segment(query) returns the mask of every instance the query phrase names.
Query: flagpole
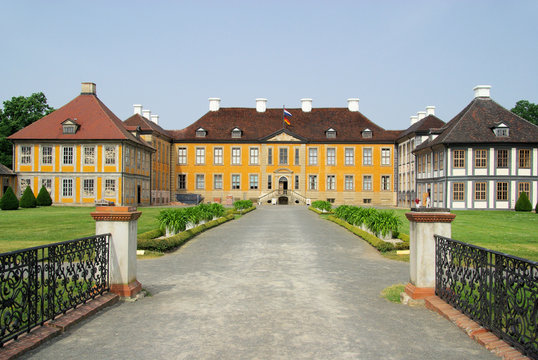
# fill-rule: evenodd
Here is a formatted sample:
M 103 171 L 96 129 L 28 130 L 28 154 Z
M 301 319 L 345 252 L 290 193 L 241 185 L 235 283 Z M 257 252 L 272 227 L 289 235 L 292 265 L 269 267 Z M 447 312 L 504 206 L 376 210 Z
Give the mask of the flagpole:
M 285 128 L 284 113 L 285 105 L 283 105 L 282 120 L 283 128 Z

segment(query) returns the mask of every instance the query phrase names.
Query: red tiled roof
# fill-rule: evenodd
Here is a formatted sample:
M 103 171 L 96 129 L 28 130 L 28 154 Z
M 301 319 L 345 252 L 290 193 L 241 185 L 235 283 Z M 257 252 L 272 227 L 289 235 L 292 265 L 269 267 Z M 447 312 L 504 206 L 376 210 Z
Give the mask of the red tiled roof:
M 189 141 L 235 141 L 239 142 L 258 141 L 285 128 L 291 133 L 296 134 L 310 142 L 362 142 L 366 143 L 381 142 L 394 142 L 401 131 L 388 131 L 378 126 L 359 112 L 352 112 L 345 108 L 316 108 L 309 112 L 303 112 L 300 108 L 286 109 L 293 114 L 290 119 L 291 125 L 283 126 L 282 109 L 268 109 L 264 112 L 258 112 L 253 108 L 222 108 L 217 111 L 210 111 L 185 129 L 168 131 L 173 137 L 176 142 Z M 242 137 L 238 139 L 231 139 L 231 130 L 238 127 L 242 132 Z M 198 138 L 194 135 L 199 128 L 204 128 L 208 132 L 205 138 Z M 337 131 L 336 138 L 327 139 L 325 131 L 331 128 Z M 372 138 L 363 138 L 361 132 L 369 128 L 372 132 Z
M 410 127 L 402 132 L 399 136 L 400 139 L 410 134 L 415 133 L 428 133 L 430 130 L 440 128 L 444 126 L 446 123 L 434 115 L 429 115 L 424 118 L 410 126 Z
M 166 137 L 170 138 L 172 137 L 167 130 L 165 130 L 153 121 L 149 120 L 143 116 L 139 114 L 135 114 L 130 117 L 124 121 L 124 124 L 131 126 L 140 126 L 142 132 L 156 132 Z
M 12 140 L 129 140 L 145 146 L 150 147 L 146 142 L 133 136 L 125 127 L 123 123 L 95 94 L 81 94 L 65 105 L 57 110 L 24 128 L 9 137 Z M 75 120 L 79 127 L 75 134 L 64 134 L 62 124 L 67 118 Z

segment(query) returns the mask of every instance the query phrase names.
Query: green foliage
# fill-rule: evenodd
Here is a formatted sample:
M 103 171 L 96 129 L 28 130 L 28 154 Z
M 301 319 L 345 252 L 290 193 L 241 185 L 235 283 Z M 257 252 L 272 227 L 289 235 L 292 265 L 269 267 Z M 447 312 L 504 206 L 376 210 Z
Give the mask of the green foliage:
M 43 92 L 33 93 L 30 97 L 19 96 L 3 102 L 3 110 L 0 110 L 0 163 L 12 168 L 12 143 L 6 138 L 55 110 L 47 104 L 47 100 Z
M 164 235 L 164 231 L 161 229 L 154 229 L 137 235 L 138 240 L 139 242 L 142 241 L 156 238 Z
M 538 126 L 538 105 L 530 102 L 526 100 L 521 100 L 516 103 L 515 107 L 510 110 L 516 114 L 530 122 Z
M 377 235 L 387 236 L 391 231 L 394 235 L 398 234 L 398 229 L 402 222 L 395 214 L 393 211 L 380 211 L 374 208 L 365 208 L 354 206 L 342 205 L 335 209 L 335 216 L 343 220 L 352 225 L 358 226 L 365 225 L 373 233 Z
M 11 187 L 8 187 L 3 196 L 0 200 L 0 209 L 5 210 L 17 210 L 19 207 L 19 201 L 13 191 Z
M 381 291 L 381 296 L 394 303 L 400 303 L 400 295 L 403 291 L 404 293 L 405 287 L 407 285 L 401 284 L 397 284 L 389 286 Z
M 200 204 L 193 207 L 161 210 L 157 218 L 160 230 L 167 230 L 175 234 L 185 231 L 188 224 L 196 225 L 203 221 L 210 221 L 214 218 L 223 216 L 225 211 L 223 206 L 219 204 Z
M 234 209 L 240 211 L 248 209 L 252 207 L 253 205 L 252 201 L 250 200 L 239 200 L 233 203 Z
M 43 185 L 39 192 L 37 198 L 36 197 L 37 206 L 51 206 L 52 204 L 52 199 L 48 191 Z
M 312 207 L 313 207 L 326 212 L 330 212 L 332 209 L 332 205 L 328 201 L 318 200 L 313 202 L 312 203 Z
M 356 235 L 357 235 L 365 240 L 374 247 L 381 252 L 386 252 L 396 249 L 392 243 L 386 242 L 371 234 L 343 220 L 331 215 L 327 219 L 344 227 Z
M 37 205 L 36 199 L 32 190 L 30 186 L 27 186 L 22 195 L 20 201 L 20 207 L 23 208 L 35 208 Z
M 535 208 L 535 213 L 537 213 L 538 215 L 538 201 Z
M 518 211 L 528 211 L 528 212 L 532 211 L 532 205 L 525 192 L 521 192 L 521 193 L 515 205 L 515 210 Z

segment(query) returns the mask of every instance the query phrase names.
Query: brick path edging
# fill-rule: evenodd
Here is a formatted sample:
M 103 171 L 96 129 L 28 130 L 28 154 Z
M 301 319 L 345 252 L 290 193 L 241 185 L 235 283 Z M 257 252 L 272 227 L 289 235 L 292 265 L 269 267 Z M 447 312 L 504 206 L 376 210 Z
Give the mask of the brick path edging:
M 44 326 L 37 327 L 29 333 L 25 335 L 21 335 L 17 340 L 12 340 L 6 343 L 3 348 L 0 348 L 0 360 L 7 360 L 14 359 L 31 350 L 48 340 L 64 332 L 72 326 L 94 314 L 106 307 L 110 306 L 118 302 L 119 298 L 118 294 L 108 293 L 98 297 L 54 320 L 46 322 Z
M 504 341 L 500 339 L 494 334 L 474 321 L 470 319 L 465 315 L 448 304 L 437 296 L 432 296 L 425 298 L 425 307 L 436 312 L 450 321 L 467 333 L 467 335 L 489 350 L 493 353 L 507 360 L 511 360 L 530 359 L 519 351 Z

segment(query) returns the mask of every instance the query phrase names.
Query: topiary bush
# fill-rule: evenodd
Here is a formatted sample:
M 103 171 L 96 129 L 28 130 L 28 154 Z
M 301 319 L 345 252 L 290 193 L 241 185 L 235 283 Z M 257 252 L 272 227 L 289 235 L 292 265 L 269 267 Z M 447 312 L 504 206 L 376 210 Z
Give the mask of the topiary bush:
M 51 206 L 52 204 L 52 199 L 48 191 L 45 187 L 44 185 L 40 190 L 36 199 L 37 206 Z
M 19 207 L 19 201 L 13 191 L 11 187 L 8 187 L 2 198 L 0 200 L 0 209 L 5 210 L 17 210 Z
M 20 201 L 20 207 L 23 208 L 34 208 L 37 206 L 37 202 L 33 192 L 30 187 L 31 186 L 27 186 L 22 195 Z
M 519 197 L 515 205 L 515 210 L 518 211 L 525 211 L 529 212 L 532 211 L 532 205 L 525 192 L 522 192 Z

